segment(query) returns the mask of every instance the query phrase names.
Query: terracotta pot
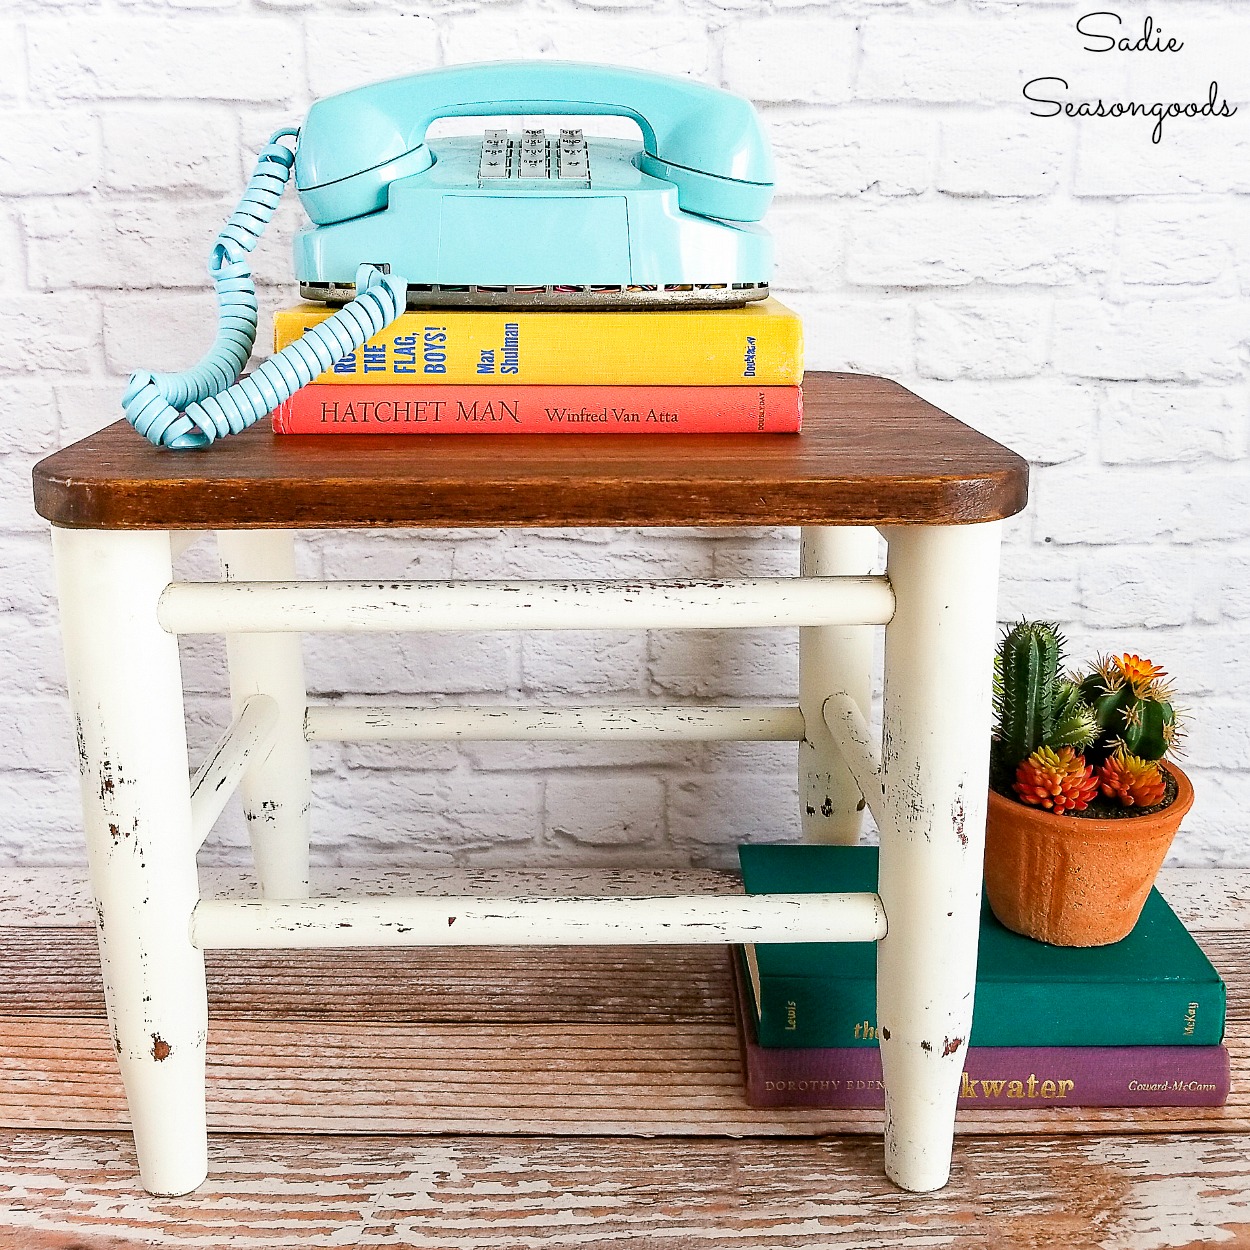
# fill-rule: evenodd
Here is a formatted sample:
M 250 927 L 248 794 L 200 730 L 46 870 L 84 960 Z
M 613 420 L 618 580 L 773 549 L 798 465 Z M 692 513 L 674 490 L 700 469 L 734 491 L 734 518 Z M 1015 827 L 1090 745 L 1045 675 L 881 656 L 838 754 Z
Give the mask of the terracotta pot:
M 1156 813 L 1116 819 L 1087 819 L 1059 815 L 989 792 L 984 886 L 994 915 L 1009 929 L 1047 943 L 1064 946 L 1098 946 L 1125 938 L 1135 925 L 1179 825 L 1193 803 L 1193 788 L 1184 773 L 1170 762 L 1164 766 L 1178 784 L 1174 802 Z

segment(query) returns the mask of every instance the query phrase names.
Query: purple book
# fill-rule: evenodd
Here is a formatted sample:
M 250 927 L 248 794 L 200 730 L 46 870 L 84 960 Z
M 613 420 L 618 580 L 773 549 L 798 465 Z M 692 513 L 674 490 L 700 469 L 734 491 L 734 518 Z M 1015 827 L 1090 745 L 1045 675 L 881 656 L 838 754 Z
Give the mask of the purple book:
M 969 1048 L 961 1085 L 959 1108 L 1010 1109 L 1063 1106 L 1098 1107 L 1135 1106 L 1220 1106 L 1226 1102 L 1230 1087 L 1229 1055 L 1224 1045 L 1190 1046 Z M 881 1109 L 884 1104 L 880 1050 L 875 1047 L 804 1048 L 761 1047 L 757 1041 L 751 1012 L 743 1009 L 747 1001 L 740 957 L 732 947 L 729 955 L 734 977 L 737 1023 L 749 1106 L 801 1106 L 840 1109 Z

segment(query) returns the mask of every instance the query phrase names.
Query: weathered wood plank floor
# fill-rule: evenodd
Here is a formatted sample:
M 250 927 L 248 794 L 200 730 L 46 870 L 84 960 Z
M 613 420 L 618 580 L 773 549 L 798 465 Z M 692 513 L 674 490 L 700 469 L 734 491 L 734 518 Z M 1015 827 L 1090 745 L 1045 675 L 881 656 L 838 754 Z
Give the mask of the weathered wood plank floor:
M 0 1138 L 8 1162 L 0 1186 L 0 1245 L 65 1250 L 112 1250 L 135 1245 L 229 1247 L 233 1250 L 371 1246 L 451 1249 L 630 1246 L 632 1250 L 689 1250 L 691 1246 L 832 1248 L 960 1246 L 1000 1250 L 1162 1250 L 1166 1247 L 1250 1245 L 1250 1136 L 1242 1134 L 968 1139 L 957 1148 L 951 1184 L 938 1195 L 907 1195 L 880 1175 L 880 1147 L 847 1137 L 766 1142 L 720 1139 L 466 1137 L 418 1139 L 375 1137 L 213 1138 L 210 1147 L 210 1180 L 188 1199 L 154 1199 L 135 1191 L 129 1146 L 114 1135 L 5 1133 Z
M 103 1018 L 93 936 L 77 874 L 40 869 L 0 877 L 0 1247 L 241 1246 L 393 1246 L 438 1247 L 635 1245 L 818 1246 L 902 1245 L 1166 1247 L 1209 1244 L 1250 1247 L 1250 872 L 1169 871 L 1161 884 L 1230 984 L 1229 1038 L 1234 1067 L 1233 1097 L 1225 1109 L 963 1113 L 952 1184 L 938 1196 L 905 1196 L 881 1177 L 877 1115 L 746 1108 L 741 1096 L 726 961 L 719 947 L 217 953 L 211 957 L 210 1105 L 212 1177 L 198 1194 L 179 1200 L 148 1199 L 137 1187 L 122 1097 Z M 725 874 L 657 872 L 367 875 L 338 870 L 317 883 L 321 892 L 662 893 L 734 889 Z M 248 893 L 239 873 L 205 874 L 214 894 Z

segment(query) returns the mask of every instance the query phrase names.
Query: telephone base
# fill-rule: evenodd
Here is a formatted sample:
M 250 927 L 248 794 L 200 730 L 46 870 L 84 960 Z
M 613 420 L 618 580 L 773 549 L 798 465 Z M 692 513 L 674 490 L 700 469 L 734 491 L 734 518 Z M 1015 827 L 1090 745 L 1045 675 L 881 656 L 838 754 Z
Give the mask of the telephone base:
M 737 306 L 769 297 L 769 283 L 692 284 L 657 286 L 561 285 L 536 286 L 411 284 L 407 291 L 407 307 L 411 309 L 448 306 L 467 307 L 621 309 L 711 308 Z M 334 305 L 348 304 L 357 294 L 353 284 L 326 282 L 301 282 L 300 296 L 307 300 Z

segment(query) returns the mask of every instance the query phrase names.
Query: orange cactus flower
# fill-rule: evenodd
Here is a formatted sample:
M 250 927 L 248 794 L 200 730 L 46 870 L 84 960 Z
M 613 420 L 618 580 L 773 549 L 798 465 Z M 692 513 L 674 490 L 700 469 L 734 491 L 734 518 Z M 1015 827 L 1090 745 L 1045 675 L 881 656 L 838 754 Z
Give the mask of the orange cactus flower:
M 1134 692 L 1140 696 L 1155 682 L 1167 677 L 1166 671 L 1153 663 L 1134 654 L 1126 654 L 1119 656 L 1111 657 L 1110 661 L 1124 681 L 1130 685 Z
M 1070 747 L 1062 747 L 1057 752 L 1047 747 L 1040 747 L 1018 766 L 1013 789 L 1023 803 L 1053 811 L 1057 814 L 1084 810 L 1098 792 L 1098 781 L 1092 768 Z
M 1104 796 L 1117 799 L 1123 806 L 1145 808 L 1154 806 L 1164 801 L 1166 786 L 1161 770 L 1156 762 L 1144 760 L 1121 751 L 1104 762 L 1098 772 L 1099 789 Z

